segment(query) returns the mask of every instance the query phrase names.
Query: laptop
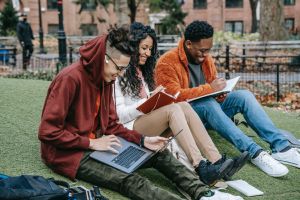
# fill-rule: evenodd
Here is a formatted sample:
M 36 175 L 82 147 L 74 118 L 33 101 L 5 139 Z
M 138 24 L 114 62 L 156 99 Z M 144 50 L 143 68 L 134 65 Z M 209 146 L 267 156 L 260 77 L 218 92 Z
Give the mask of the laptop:
M 90 157 L 98 161 L 106 164 L 126 173 L 131 173 L 137 169 L 148 160 L 158 152 L 160 151 L 160 150 L 156 151 L 152 151 L 146 148 L 141 147 L 120 137 L 117 136 L 121 143 L 121 147 L 116 147 L 114 148 L 120 152 L 117 154 L 115 154 L 109 151 L 94 151 L 94 152 L 90 154 Z M 182 128 L 177 134 L 170 138 L 161 150 L 166 148 L 170 141 L 176 137 L 181 131 L 182 133 Z

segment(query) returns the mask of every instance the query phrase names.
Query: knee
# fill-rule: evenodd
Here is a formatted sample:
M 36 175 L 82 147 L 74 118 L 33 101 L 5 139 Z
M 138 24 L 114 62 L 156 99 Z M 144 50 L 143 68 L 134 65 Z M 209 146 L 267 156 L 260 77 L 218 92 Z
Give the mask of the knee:
M 202 99 L 202 100 L 191 103 L 192 107 L 196 109 L 209 110 L 217 109 L 220 108 L 220 104 L 213 98 L 206 98 Z
M 178 103 L 174 103 L 169 105 L 169 110 L 172 112 L 170 113 L 179 114 L 177 113 L 181 112 L 181 108 L 179 104 Z
M 172 103 L 174 104 L 167 105 L 166 110 L 168 118 L 170 121 L 173 118 L 178 118 L 179 116 L 183 116 L 184 114 L 184 113 L 182 109 L 178 103 Z
M 177 103 L 183 110 L 188 110 L 192 109 L 191 105 L 187 102 L 183 101 L 185 102 L 181 102 Z
M 255 97 L 252 92 L 251 92 L 248 90 L 236 90 L 238 91 L 233 91 L 232 94 L 233 97 L 241 101 L 245 102 L 250 101 L 254 99 L 255 99 Z

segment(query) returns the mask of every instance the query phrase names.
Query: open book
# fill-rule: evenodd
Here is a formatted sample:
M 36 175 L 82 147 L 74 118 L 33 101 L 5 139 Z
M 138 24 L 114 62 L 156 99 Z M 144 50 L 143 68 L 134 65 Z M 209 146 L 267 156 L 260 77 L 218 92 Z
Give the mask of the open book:
M 210 93 L 205 95 L 190 99 L 187 100 L 187 102 L 189 102 L 199 99 L 206 97 L 215 97 L 220 95 L 223 94 L 231 92 L 237 83 L 240 77 L 239 75 L 238 77 L 236 77 L 232 79 L 226 81 L 226 87 L 222 90 L 216 92 Z
M 148 113 L 163 106 L 168 105 L 175 102 L 179 94 L 179 92 L 177 93 L 173 96 L 163 91 L 161 91 L 152 96 L 148 99 L 142 104 L 136 108 L 138 110 L 146 114 L 147 113 Z

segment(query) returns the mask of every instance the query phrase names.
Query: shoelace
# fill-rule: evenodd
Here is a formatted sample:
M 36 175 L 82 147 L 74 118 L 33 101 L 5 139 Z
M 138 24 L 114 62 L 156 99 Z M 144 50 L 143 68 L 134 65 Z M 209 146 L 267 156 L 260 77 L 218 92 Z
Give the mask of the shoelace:
M 274 160 L 276 163 L 276 160 L 271 159 L 270 155 L 266 152 L 262 152 L 262 154 L 259 158 L 260 162 L 264 163 L 266 165 L 272 169 L 273 171 L 273 166 Z M 265 157 L 264 159 L 262 158 Z

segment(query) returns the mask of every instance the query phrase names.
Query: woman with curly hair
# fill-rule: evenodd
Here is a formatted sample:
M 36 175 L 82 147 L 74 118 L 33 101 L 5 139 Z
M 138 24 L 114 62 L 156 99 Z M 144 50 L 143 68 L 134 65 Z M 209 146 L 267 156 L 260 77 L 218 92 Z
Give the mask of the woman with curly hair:
M 174 133 L 179 132 L 182 128 L 182 132 L 175 138 L 186 155 L 191 165 L 195 170 L 202 182 L 208 185 L 213 185 L 218 180 L 232 176 L 236 171 L 240 169 L 247 159 L 247 153 L 242 154 L 239 158 L 227 159 L 224 156 L 222 157 L 212 141 L 200 119 L 188 103 L 184 102 L 176 103 L 165 106 L 155 110 L 147 114 L 144 114 L 136 109 L 140 105 L 147 100 L 150 95 L 150 91 L 156 92 L 162 89 L 161 86 L 156 88 L 153 74 L 156 61 L 158 56 L 157 47 L 157 43 L 155 31 L 148 26 L 136 22 L 131 25 L 131 34 L 133 45 L 136 49 L 135 53 L 131 57 L 130 63 L 123 76 L 118 78 L 115 85 L 117 112 L 120 122 L 124 124 L 128 129 L 136 130 L 145 136 L 159 136 L 165 131 L 169 129 Z M 202 152 L 208 160 L 203 157 L 201 153 Z

